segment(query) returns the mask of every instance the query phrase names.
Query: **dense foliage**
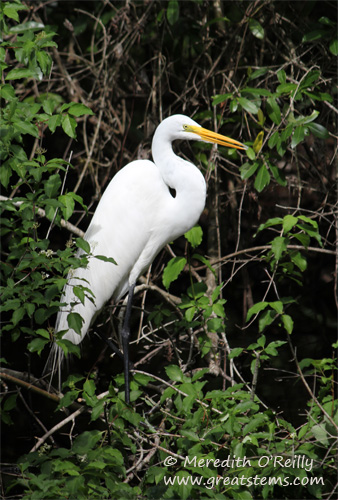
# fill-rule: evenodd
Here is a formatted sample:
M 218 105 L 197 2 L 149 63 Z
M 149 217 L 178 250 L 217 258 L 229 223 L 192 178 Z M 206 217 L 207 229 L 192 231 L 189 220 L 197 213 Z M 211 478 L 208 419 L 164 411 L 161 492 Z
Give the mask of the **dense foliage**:
M 2 498 L 183 498 L 248 499 L 257 498 L 337 498 L 337 450 L 338 428 L 336 337 L 337 152 L 336 61 L 338 50 L 335 3 L 326 1 L 282 2 L 205 1 L 23 2 L 16 0 L 0 3 L 1 120 L 0 125 L 1 240 L 2 422 Z M 207 205 L 198 226 L 162 251 L 136 289 L 136 305 L 133 315 L 131 406 L 125 404 L 122 366 L 93 331 L 99 330 L 119 343 L 117 331 L 124 304 L 107 304 L 81 349 L 55 336 L 54 323 L 68 271 L 95 257 L 82 237 L 100 196 L 114 174 L 132 159 L 149 157 L 152 134 L 160 120 L 174 113 L 185 113 L 203 125 L 245 142 L 250 147 L 245 154 L 204 144 L 174 144 L 179 154 L 195 162 L 204 174 L 208 185 Z M 53 340 L 73 355 L 60 394 L 42 374 Z M 75 292 L 80 301 L 91 291 L 79 283 Z M 69 313 L 69 327 L 79 329 L 79 318 Z

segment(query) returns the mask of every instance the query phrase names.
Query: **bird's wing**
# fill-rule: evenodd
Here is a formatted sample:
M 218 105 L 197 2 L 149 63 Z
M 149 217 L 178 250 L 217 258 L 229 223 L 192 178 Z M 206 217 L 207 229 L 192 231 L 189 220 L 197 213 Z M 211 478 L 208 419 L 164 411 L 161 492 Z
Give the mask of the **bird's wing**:
M 108 186 L 97 207 L 84 238 L 90 243 L 92 254 L 112 257 L 117 265 L 90 257 L 87 268 L 79 268 L 71 271 L 61 301 L 67 304 L 59 310 L 56 325 L 56 331 L 68 329 L 67 317 L 69 312 L 75 312 L 81 315 L 84 321 L 80 335 L 70 328 L 63 337 L 77 344 L 83 339 L 95 315 L 111 297 L 118 299 L 128 291 L 130 274 L 145 248 L 150 246 L 152 249 L 146 259 L 142 259 L 142 268 L 139 272 L 149 265 L 153 257 L 163 246 L 167 242 L 163 235 L 160 239 L 154 237 L 154 232 L 158 225 L 159 214 L 167 212 L 166 203 L 170 203 L 171 197 L 167 187 L 164 183 L 157 168 L 151 161 L 139 160 L 131 163 L 118 172 Z M 74 293 L 73 287 L 80 284 L 88 288 L 94 293 L 94 303 L 87 297 L 83 305 Z

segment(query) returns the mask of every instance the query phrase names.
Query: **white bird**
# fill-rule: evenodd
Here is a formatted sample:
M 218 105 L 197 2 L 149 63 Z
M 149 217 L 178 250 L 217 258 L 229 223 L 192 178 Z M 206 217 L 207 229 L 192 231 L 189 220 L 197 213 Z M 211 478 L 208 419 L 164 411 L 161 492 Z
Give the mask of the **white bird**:
M 71 271 L 68 276 L 68 281 L 63 291 L 61 302 L 67 304 L 60 308 L 57 316 L 55 332 L 67 331 L 62 337 L 77 345 L 83 340 L 94 318 L 108 300 L 112 298 L 116 302 L 129 292 L 128 302 L 121 334 L 123 351 L 125 382 L 125 400 L 129 404 L 129 347 L 131 307 L 134 289 L 138 277 L 146 270 L 163 247 L 189 230 L 197 223 L 205 205 L 206 195 L 206 185 L 203 175 L 197 167 L 176 155 L 172 148 L 172 141 L 179 139 L 203 141 L 243 150 L 248 148 L 239 142 L 203 128 L 190 118 L 183 115 L 174 115 L 162 121 L 155 131 L 152 143 L 152 154 L 154 162 L 147 160 L 137 160 L 130 163 L 120 170 L 109 183 L 97 207 L 84 237 L 89 244 L 94 255 L 103 255 L 114 259 L 117 265 L 90 257 L 87 268 L 79 268 Z M 86 297 L 83 304 L 74 294 L 73 286 L 80 284 L 89 288 L 95 296 L 93 302 Z M 83 319 L 80 335 L 68 326 L 67 317 L 69 312 L 77 312 Z M 61 363 L 63 350 L 54 343 L 54 366 Z

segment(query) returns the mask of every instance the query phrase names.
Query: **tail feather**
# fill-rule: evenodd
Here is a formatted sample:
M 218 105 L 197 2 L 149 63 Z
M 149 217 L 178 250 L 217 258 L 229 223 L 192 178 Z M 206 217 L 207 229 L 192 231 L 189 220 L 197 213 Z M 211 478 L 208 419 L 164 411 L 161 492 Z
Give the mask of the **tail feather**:
M 61 374 L 62 366 L 64 359 L 64 353 L 61 347 L 60 348 L 55 341 L 52 346 L 46 363 L 43 371 L 43 375 L 50 375 L 49 384 L 49 389 L 51 386 L 53 377 L 56 373 L 58 382 L 57 386 L 60 393 L 61 391 Z

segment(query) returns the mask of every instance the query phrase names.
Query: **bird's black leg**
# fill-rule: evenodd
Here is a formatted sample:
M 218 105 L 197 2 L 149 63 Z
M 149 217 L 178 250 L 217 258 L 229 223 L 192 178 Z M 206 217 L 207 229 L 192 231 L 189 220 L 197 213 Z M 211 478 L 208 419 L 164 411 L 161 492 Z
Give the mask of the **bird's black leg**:
M 108 346 L 110 349 L 122 359 L 124 359 L 124 357 L 122 353 L 114 343 L 101 332 L 100 332 L 98 328 L 95 332 Z
M 134 292 L 135 284 L 132 284 L 129 288 L 128 298 L 126 311 L 122 328 L 121 334 L 124 359 L 124 365 L 125 387 L 125 400 L 129 405 L 130 399 L 130 394 L 129 371 L 129 349 L 130 329 L 130 325 L 132 304 Z

